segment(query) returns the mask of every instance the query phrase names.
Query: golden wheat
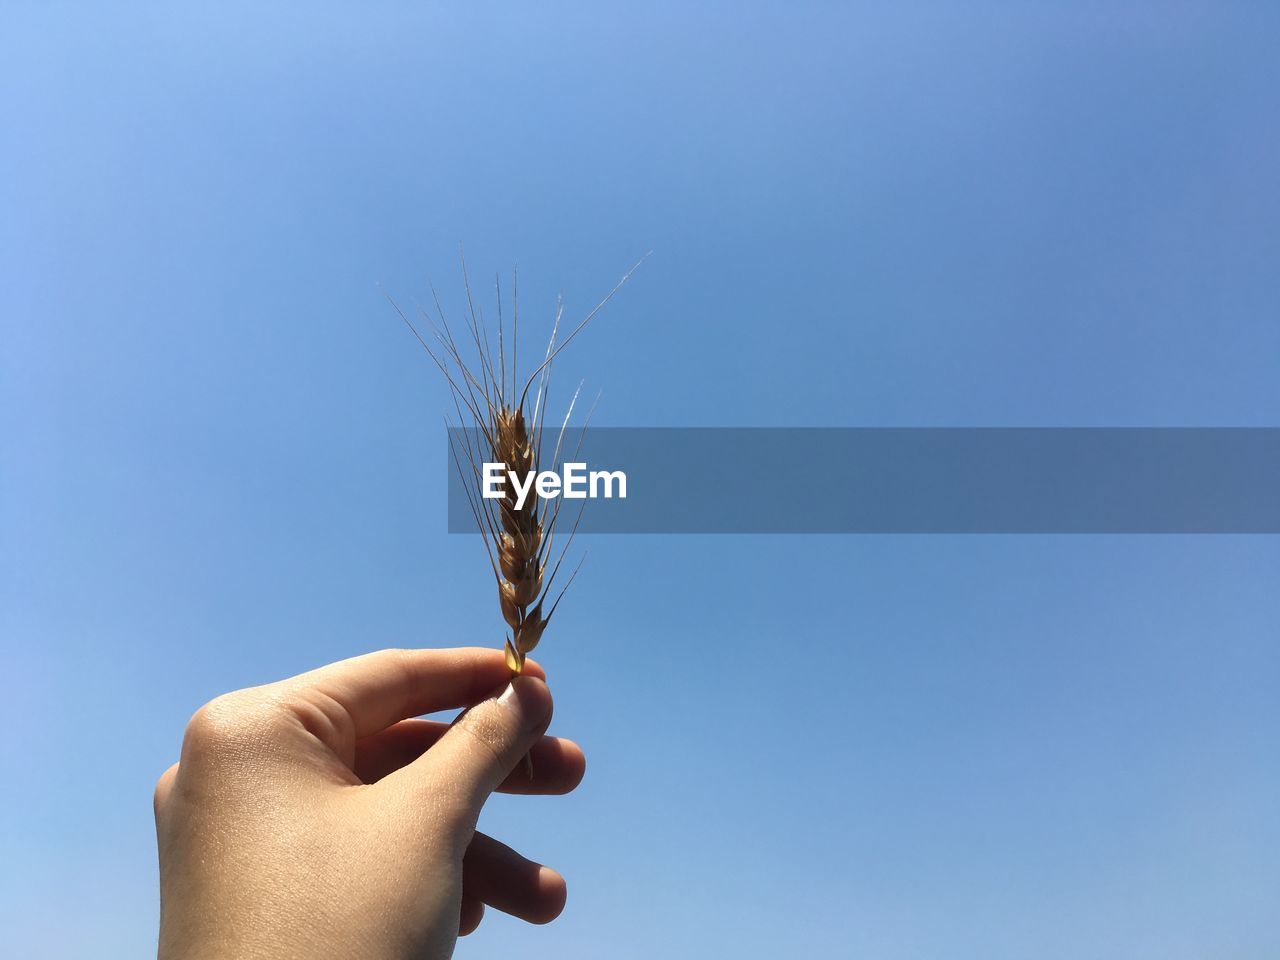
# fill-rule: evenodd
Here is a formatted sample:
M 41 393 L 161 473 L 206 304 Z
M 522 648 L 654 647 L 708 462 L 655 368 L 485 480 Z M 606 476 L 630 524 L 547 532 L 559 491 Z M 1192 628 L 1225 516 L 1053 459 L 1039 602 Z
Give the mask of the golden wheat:
M 394 308 L 445 377 L 450 387 L 460 430 L 449 430 L 451 457 L 483 541 L 497 585 L 501 612 L 510 632 L 504 639 L 505 657 L 513 675 L 521 674 L 527 656 L 538 644 L 559 603 L 577 573 L 577 568 L 548 604 L 548 598 L 577 529 L 581 507 L 554 561 L 550 563 L 562 499 L 547 511 L 536 494 L 520 503 L 512 478 L 524 489 L 541 465 L 548 394 L 554 359 L 614 296 L 643 261 L 643 257 L 562 341 L 558 339 L 564 304 L 559 303 L 545 353 L 522 383 L 519 371 L 518 277 L 514 273 L 509 365 L 500 284 L 495 280 L 498 306 L 496 356 L 481 310 L 476 309 L 464 261 L 463 275 L 467 304 L 467 326 L 475 361 L 468 364 L 435 296 L 438 325 L 425 311 L 420 312 L 436 343 L 435 349 L 393 300 Z M 480 495 L 481 469 L 485 462 L 502 464 L 502 497 L 489 500 Z M 578 394 L 576 390 L 557 434 L 551 461 L 554 467 Z

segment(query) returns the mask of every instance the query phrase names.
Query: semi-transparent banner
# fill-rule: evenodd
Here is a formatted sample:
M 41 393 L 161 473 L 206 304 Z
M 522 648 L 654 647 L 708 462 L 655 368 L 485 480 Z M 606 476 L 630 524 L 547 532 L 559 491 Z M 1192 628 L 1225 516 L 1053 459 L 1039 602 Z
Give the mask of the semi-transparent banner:
M 543 434 L 541 478 L 512 478 L 530 498 L 542 491 L 543 510 L 560 508 L 562 525 L 581 515 L 580 533 L 1280 533 L 1280 428 L 597 428 L 567 431 L 555 459 L 556 431 Z M 450 429 L 452 448 L 462 455 L 462 472 L 449 454 L 448 531 L 473 533 L 477 526 L 468 497 L 482 504 L 486 483 L 492 500 L 516 491 L 493 460 L 479 430 Z

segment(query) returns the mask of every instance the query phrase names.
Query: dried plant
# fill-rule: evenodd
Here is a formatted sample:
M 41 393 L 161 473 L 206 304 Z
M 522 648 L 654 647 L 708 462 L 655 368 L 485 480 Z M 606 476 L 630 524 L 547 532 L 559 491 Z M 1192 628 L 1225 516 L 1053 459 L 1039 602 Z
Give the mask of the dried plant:
M 497 309 L 496 352 L 481 309 L 475 304 L 464 260 L 462 266 L 467 305 L 466 323 L 473 360 L 468 363 L 432 289 L 436 318 L 419 309 L 433 345 L 392 299 L 392 305 L 443 374 L 450 388 L 460 430 L 449 430 L 451 457 L 481 535 L 497 586 L 501 613 L 510 632 L 504 638 L 505 659 L 514 676 L 522 672 L 526 658 L 538 644 L 559 603 L 581 567 L 581 561 L 553 599 L 548 602 L 582 515 L 581 506 L 562 545 L 555 547 L 563 497 L 547 509 L 536 494 L 521 503 L 510 477 L 514 476 L 523 490 L 541 468 L 548 396 L 553 365 L 560 353 L 614 296 L 645 259 L 641 258 L 606 296 L 560 341 L 563 299 L 559 300 L 547 347 L 530 372 L 522 376 L 519 366 L 518 274 L 513 272 L 511 330 L 507 335 L 503 316 L 501 282 L 495 278 Z M 503 464 L 502 496 L 495 500 L 481 496 L 481 473 L 484 462 Z M 557 465 L 568 424 L 582 385 L 578 385 L 557 431 L 550 464 Z

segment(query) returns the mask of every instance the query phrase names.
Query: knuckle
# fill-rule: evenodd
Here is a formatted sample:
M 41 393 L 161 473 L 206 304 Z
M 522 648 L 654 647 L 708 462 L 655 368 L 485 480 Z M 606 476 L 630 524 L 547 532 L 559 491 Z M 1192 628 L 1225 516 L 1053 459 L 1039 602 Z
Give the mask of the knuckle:
M 158 813 L 170 794 L 178 769 L 178 764 L 174 763 L 157 779 L 153 793 L 153 808 Z
M 495 774 L 505 774 L 518 758 L 511 757 L 513 737 L 503 709 L 495 704 L 485 702 L 472 708 L 457 721 L 456 728 L 467 736 L 476 749 L 484 756 L 486 763 Z
M 243 690 L 219 696 L 200 707 L 193 715 L 187 725 L 184 738 L 184 748 L 198 748 L 242 742 L 261 724 L 261 703 Z
M 355 749 L 356 728 L 348 711 L 332 697 L 318 690 L 303 690 L 294 694 L 285 701 L 287 708 L 298 721 L 304 730 L 314 738 L 342 755 L 349 753 Z

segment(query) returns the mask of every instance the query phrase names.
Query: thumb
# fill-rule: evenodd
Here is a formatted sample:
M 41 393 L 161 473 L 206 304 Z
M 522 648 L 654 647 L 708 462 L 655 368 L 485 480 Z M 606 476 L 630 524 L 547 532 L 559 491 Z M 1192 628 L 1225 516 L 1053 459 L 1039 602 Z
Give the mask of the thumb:
M 552 699 L 546 684 L 536 677 L 523 675 L 514 678 L 495 696 L 476 704 L 461 715 L 439 741 L 411 766 L 426 765 L 436 783 L 442 779 L 463 796 L 469 808 L 477 814 L 486 799 L 506 778 L 546 730 L 552 715 Z

